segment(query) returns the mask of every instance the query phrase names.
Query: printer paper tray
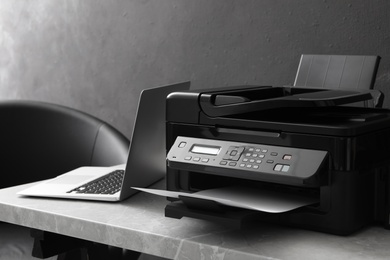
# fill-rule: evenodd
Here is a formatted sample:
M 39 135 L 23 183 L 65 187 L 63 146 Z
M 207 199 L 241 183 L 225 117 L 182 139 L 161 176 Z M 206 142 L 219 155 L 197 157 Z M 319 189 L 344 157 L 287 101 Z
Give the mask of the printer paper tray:
M 211 201 L 222 205 L 270 213 L 282 213 L 306 206 L 318 203 L 318 198 L 307 197 L 293 194 L 281 193 L 273 191 L 268 191 L 245 187 L 229 186 L 231 187 L 224 187 L 205 190 L 193 193 L 180 192 L 142 188 L 132 188 L 142 191 L 161 196 L 180 199 L 182 197 L 198 199 L 206 201 Z

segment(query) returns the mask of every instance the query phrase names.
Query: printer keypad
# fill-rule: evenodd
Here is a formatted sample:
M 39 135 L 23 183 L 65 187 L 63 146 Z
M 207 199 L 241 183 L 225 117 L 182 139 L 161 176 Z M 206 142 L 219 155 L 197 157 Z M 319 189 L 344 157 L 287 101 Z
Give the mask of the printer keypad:
M 267 164 L 272 164 L 270 165 L 276 164 L 272 168 L 274 172 L 278 172 L 282 173 L 284 172 L 288 172 L 291 166 L 287 164 L 280 164 L 275 162 L 274 158 L 276 158 L 279 154 L 278 152 L 270 151 L 267 149 L 263 149 L 259 147 L 245 147 L 242 151 L 241 163 L 238 163 L 237 166 L 244 169 L 251 169 L 256 170 L 261 169 L 261 164 L 265 158 Z M 282 160 L 291 160 L 293 156 L 286 154 L 282 156 Z M 222 161 L 220 165 L 226 165 L 227 163 L 222 164 Z M 236 165 L 229 164 L 229 166 L 234 166 Z M 268 153 L 268 158 L 265 157 Z
M 253 146 L 230 146 L 219 163 L 219 165 L 227 167 L 238 168 L 255 171 L 263 168 L 267 165 L 276 173 L 285 173 L 289 171 L 291 165 L 284 163 L 279 163 L 278 157 L 280 153 L 271 150 Z M 207 164 L 210 163 L 210 159 L 205 156 L 186 156 L 183 160 Z M 281 154 L 281 159 L 286 162 L 292 160 L 292 154 Z
M 265 158 L 265 153 L 269 152 L 268 151 L 267 149 L 262 149 L 258 147 L 245 147 L 243 151 L 243 154 L 241 162 L 241 163 L 237 165 L 241 168 L 252 169 L 256 170 L 260 169 L 260 164 L 263 162 L 262 159 Z

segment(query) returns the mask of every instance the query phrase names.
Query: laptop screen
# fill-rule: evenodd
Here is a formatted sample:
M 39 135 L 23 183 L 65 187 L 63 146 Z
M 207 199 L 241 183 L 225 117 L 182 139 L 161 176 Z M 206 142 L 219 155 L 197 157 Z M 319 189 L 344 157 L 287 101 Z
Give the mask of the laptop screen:
M 166 97 L 172 92 L 188 90 L 190 86 L 190 82 L 186 82 L 150 89 L 143 90 L 140 97 L 133 132 L 126 168 L 125 178 L 122 187 L 121 200 L 139 191 L 128 188 L 131 187 L 147 187 L 164 177 L 166 172 L 166 150 L 165 141 L 166 137 L 165 124 L 166 120 L 165 111 Z

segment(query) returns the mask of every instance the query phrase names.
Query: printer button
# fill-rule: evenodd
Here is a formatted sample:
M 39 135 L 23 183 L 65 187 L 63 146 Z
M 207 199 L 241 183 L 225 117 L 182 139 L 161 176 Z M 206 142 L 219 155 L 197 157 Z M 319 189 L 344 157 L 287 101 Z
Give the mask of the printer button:
M 235 156 L 238 152 L 237 150 L 232 150 L 230 153 L 231 156 Z
M 257 165 L 258 164 L 261 164 L 262 160 L 256 160 Z
M 269 151 L 267 149 L 263 149 L 262 152 L 263 153 L 267 153 Z
M 231 162 L 230 161 L 229 166 L 236 166 L 238 164 L 235 162 Z
M 244 168 L 246 165 L 247 164 L 241 163 L 239 166 L 242 168 Z
M 244 158 L 243 161 L 244 162 L 248 162 L 250 160 L 248 158 Z
M 292 155 L 286 154 L 283 156 L 283 160 L 291 160 L 292 159 Z
M 267 160 L 266 162 L 271 164 L 275 162 L 272 160 Z
M 276 164 L 274 168 L 274 172 L 275 171 L 279 172 L 282 171 L 283 165 L 279 164 Z
M 220 165 L 227 165 L 227 161 L 222 161 L 221 160 Z
M 181 142 L 180 142 L 178 147 L 180 148 L 184 148 L 185 147 L 187 143 L 183 141 Z
M 186 160 L 191 160 L 193 158 L 191 156 L 187 156 L 183 159 Z
M 261 150 L 262 149 L 259 148 L 255 149 L 255 152 L 259 153 Z
M 253 165 L 254 170 L 255 169 L 258 169 L 259 167 L 259 165 Z
M 203 158 L 201 161 L 205 163 L 206 163 L 210 160 L 207 158 Z
M 194 157 L 193 161 L 197 161 L 196 162 L 200 161 L 200 157 Z
M 290 165 L 283 165 L 282 170 L 280 171 L 284 172 L 288 172 L 288 171 L 290 167 Z

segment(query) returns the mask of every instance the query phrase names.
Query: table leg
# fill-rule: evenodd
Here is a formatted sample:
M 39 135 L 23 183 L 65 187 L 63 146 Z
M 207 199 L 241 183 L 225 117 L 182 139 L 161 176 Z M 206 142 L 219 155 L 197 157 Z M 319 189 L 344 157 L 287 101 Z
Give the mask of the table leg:
M 135 260 L 139 258 L 140 254 L 139 252 L 132 251 L 97 243 L 75 238 L 49 232 L 32 229 L 31 231 L 31 235 L 34 239 L 34 243 L 32 256 L 42 259 L 58 255 L 58 260 L 104 260 L 108 259 L 119 260 L 129 260 L 133 259 Z

